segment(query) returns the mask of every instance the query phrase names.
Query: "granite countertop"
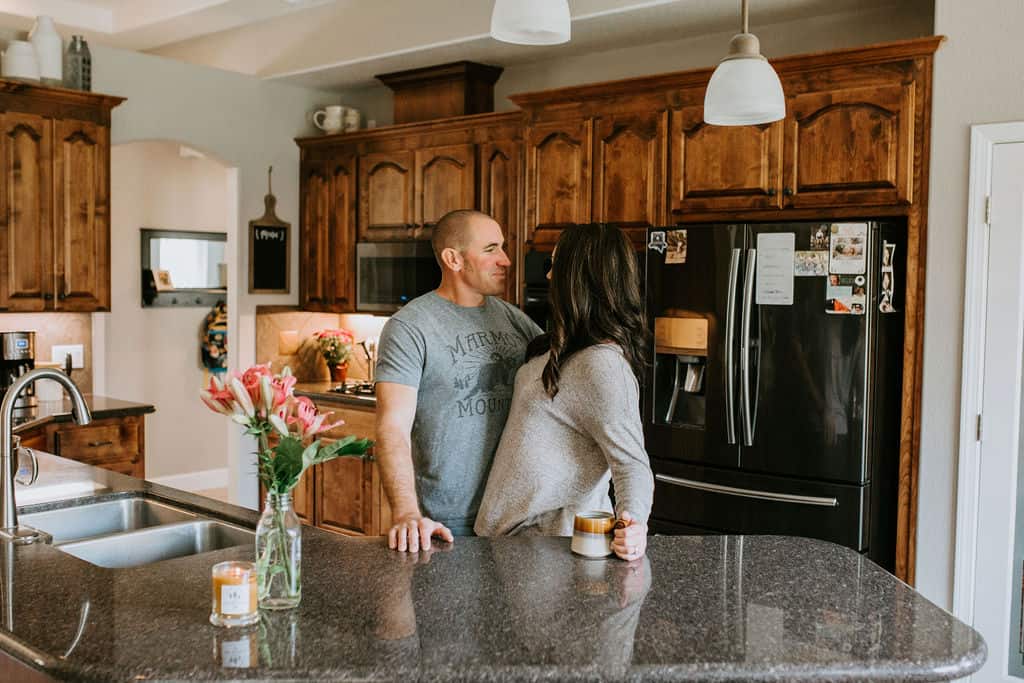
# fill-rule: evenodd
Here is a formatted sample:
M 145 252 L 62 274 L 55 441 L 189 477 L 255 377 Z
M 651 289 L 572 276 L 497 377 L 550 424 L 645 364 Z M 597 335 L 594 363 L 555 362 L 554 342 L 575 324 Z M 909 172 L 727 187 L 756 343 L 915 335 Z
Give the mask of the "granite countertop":
M 18 422 L 13 430 L 15 434 L 23 433 L 52 422 L 66 422 L 72 420 L 71 403 L 68 398 L 56 401 L 39 401 L 37 408 L 27 409 L 16 409 L 15 417 Z M 94 394 L 83 394 L 94 419 L 153 413 L 155 409 L 153 405 L 131 402 Z
M 981 636 L 854 551 L 825 542 L 791 537 L 718 536 L 652 537 L 646 559 L 629 564 L 616 560 L 586 560 L 570 554 L 568 539 L 532 537 L 491 539 L 463 538 L 417 555 L 396 554 L 379 538 L 350 538 L 306 526 L 303 533 L 303 600 L 296 610 L 264 614 L 260 624 L 238 630 L 210 626 L 210 566 L 226 559 L 253 559 L 252 547 L 238 547 L 126 569 L 102 569 L 47 546 L 1 547 L 4 575 L 14 586 L 2 592 L 0 648 L 60 678 L 93 680 L 180 679 L 313 680 L 783 680 L 954 679 L 979 669 L 987 653 Z M 254 528 L 255 512 L 97 469 L 110 492 L 95 499 L 146 494 Z M 35 511 L 66 503 L 32 506 Z
M 302 382 L 295 384 L 294 393 L 299 396 L 306 396 L 319 403 L 334 403 L 342 405 L 372 409 L 376 409 L 376 398 L 372 395 L 362 395 L 346 394 L 329 391 L 339 384 L 335 382 L 322 381 L 318 382 Z

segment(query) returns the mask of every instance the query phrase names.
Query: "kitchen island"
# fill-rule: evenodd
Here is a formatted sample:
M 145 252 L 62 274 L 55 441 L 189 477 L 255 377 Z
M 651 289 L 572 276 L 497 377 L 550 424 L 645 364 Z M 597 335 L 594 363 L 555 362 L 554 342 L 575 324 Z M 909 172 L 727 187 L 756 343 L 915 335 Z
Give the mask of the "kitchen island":
M 629 564 L 616 560 L 586 560 L 571 555 L 567 538 L 463 538 L 417 555 L 397 555 L 379 538 L 352 538 L 305 526 L 303 530 L 303 600 L 296 610 L 266 614 L 257 626 L 228 630 L 209 625 L 211 565 L 227 559 L 253 559 L 252 546 L 242 546 L 123 569 L 97 567 L 48 545 L 4 547 L 0 679 L 9 680 L 368 680 L 943 680 L 965 676 L 981 667 L 987 651 L 980 635 L 856 553 L 826 542 L 788 537 L 651 537 L 646 559 Z M 254 529 L 256 512 L 65 460 L 47 460 L 47 465 L 98 479 L 104 489 L 88 497 L 23 507 L 20 514 L 103 500 L 144 496 Z

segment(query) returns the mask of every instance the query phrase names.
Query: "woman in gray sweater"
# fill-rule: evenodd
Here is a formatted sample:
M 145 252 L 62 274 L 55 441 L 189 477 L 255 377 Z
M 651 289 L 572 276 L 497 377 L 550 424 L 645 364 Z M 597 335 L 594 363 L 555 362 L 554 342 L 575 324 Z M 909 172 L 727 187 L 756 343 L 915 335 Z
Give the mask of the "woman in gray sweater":
M 616 517 L 628 526 L 616 530 L 612 548 L 618 556 L 629 561 L 644 556 L 647 524 L 655 485 L 644 445 L 639 405 L 639 380 L 646 362 L 649 335 L 642 310 L 638 265 L 628 238 L 615 226 L 595 225 L 566 228 L 558 241 L 549 278 L 552 330 L 529 344 L 526 363 L 517 371 L 509 416 L 496 453 L 475 524 L 476 533 L 483 536 L 525 533 L 572 536 L 574 513 L 589 510 L 610 510 L 609 479 L 614 484 Z

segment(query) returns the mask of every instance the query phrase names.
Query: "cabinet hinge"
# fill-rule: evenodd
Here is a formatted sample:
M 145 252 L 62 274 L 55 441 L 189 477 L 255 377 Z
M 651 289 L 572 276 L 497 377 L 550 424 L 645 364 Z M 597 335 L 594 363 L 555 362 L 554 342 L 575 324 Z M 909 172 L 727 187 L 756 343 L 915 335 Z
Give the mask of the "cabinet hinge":
M 987 195 L 985 199 L 985 213 L 984 220 L 985 224 L 991 226 L 991 196 Z
M 978 413 L 976 421 L 976 441 L 982 441 L 982 415 Z

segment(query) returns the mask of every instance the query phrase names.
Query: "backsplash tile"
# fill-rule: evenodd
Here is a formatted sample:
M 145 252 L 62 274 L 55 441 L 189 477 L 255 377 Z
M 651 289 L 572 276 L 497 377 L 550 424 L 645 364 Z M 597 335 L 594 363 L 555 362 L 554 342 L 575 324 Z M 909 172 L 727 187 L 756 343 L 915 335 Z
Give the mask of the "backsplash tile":
M 343 327 L 353 333 L 357 342 L 369 337 L 377 338 L 387 318 L 361 314 L 345 314 L 321 313 L 296 310 L 283 310 L 279 307 L 269 307 L 263 310 L 258 306 L 256 314 L 256 359 L 258 363 L 270 362 L 273 372 L 279 372 L 287 365 L 301 382 L 326 381 L 330 379 L 328 368 L 312 335 L 323 329 Z M 368 375 L 366 360 L 361 348 L 357 347 L 349 366 L 348 376 L 353 379 L 366 379 Z M 280 354 L 281 332 L 296 331 L 299 341 L 298 350 L 293 354 Z
M 84 347 L 84 368 L 72 370 L 72 379 L 84 393 L 91 393 L 93 385 L 92 328 L 91 314 L 85 313 L 0 313 L 0 332 L 15 331 L 36 331 L 36 362 L 50 362 L 52 350 L 53 345 L 80 344 Z

